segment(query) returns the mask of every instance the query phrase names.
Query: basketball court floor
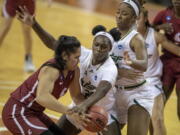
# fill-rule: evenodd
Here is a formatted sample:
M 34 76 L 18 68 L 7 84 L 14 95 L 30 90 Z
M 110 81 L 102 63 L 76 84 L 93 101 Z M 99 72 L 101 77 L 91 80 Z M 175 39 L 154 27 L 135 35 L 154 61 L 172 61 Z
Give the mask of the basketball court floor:
M 100 24 L 105 25 L 109 29 L 116 25 L 115 21 L 115 17 L 98 13 L 94 13 L 89 11 L 70 6 L 64 4 L 54 3 L 49 7 L 45 2 L 41 1 L 37 1 L 36 18 L 45 29 L 55 37 L 58 38 L 61 34 L 77 36 L 80 40 L 82 44 L 87 47 L 91 48 L 93 38 L 91 34 L 91 30 L 95 25 Z M 0 68 L 0 114 L 5 103 L 8 98 L 10 93 L 19 85 L 20 85 L 22 81 L 26 79 L 30 74 L 24 72 L 23 70 L 24 58 L 24 54 L 23 37 L 21 29 L 21 26 L 19 21 L 15 19 L 11 29 L 3 44 L 0 48 L 0 63 L 1 61 Z M 165 108 L 165 122 L 167 129 L 168 135 L 179 135 L 180 131 L 180 124 L 176 114 L 177 110 L 176 109 L 176 103 L 177 99 L 176 98 L 175 93 L 173 93 Z M 53 56 L 53 52 L 44 46 L 34 32 L 32 32 L 33 38 L 33 59 L 35 64 L 37 68 L 44 62 Z M 1 114 L 0 117 L 0 135 L 11 135 L 4 126 L 1 120 Z M 50 117 L 56 121 L 59 118 L 60 114 L 47 110 L 45 111 Z M 65 104 L 69 104 L 71 101 L 69 94 L 66 95 L 59 101 Z M 82 132 L 81 135 L 94 135 L 94 134 L 87 132 Z M 126 129 L 123 129 L 123 135 L 127 134 L 126 133 Z M 2 23 L 2 18 L 0 18 L 0 23 Z M 2 0 L 0 0 L 0 4 L 2 5 Z M 151 11 L 151 15 L 153 15 L 154 11 L 153 9 L 153 14 Z

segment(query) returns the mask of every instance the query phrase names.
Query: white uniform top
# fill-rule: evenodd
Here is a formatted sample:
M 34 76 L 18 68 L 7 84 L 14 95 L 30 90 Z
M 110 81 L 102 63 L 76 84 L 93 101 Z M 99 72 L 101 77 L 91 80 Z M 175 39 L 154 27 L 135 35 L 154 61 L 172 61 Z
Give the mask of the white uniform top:
M 80 67 L 80 78 L 81 90 L 82 94 L 86 97 L 88 97 L 93 94 L 96 90 L 96 88 L 102 80 L 108 81 L 112 85 L 112 89 L 114 87 L 117 77 L 118 73 L 117 68 L 114 62 L 110 56 L 103 64 L 93 65 L 92 64 L 92 50 L 87 49 L 83 47 L 81 47 Z M 100 105 L 104 107 L 107 111 L 108 110 L 111 108 L 111 104 L 113 104 L 115 99 L 114 100 L 113 94 L 113 90 L 110 90 L 106 95 L 106 96 L 99 101 L 96 105 Z
M 136 30 L 132 29 L 125 37 L 120 39 L 117 43 L 114 44 L 111 52 L 111 56 L 115 62 L 118 68 L 123 68 L 128 69 L 134 71 L 135 74 L 138 74 L 136 79 L 125 78 L 120 76 L 118 76 L 118 81 L 117 79 L 116 85 L 123 86 L 131 86 L 136 85 L 143 82 L 144 80 L 144 76 L 142 71 L 135 69 L 126 64 L 124 60 L 123 59 L 124 52 L 126 52 L 127 51 L 131 59 L 136 59 L 135 53 L 134 53 L 130 47 L 130 42 L 134 36 L 138 33 Z
M 162 69 L 163 65 L 159 57 L 159 54 L 155 38 L 154 31 L 155 33 L 154 29 L 150 28 L 148 28 L 148 32 L 145 40 L 147 49 L 148 57 L 148 66 L 147 70 L 144 74 L 145 78 L 147 78 L 147 79 L 150 83 L 157 84 L 161 83 L 160 80 L 160 78 L 162 74 Z

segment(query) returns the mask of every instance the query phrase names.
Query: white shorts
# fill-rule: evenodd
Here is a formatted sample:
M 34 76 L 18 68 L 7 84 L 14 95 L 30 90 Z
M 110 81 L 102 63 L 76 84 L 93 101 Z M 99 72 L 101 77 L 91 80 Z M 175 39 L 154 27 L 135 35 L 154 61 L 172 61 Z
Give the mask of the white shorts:
M 162 83 L 160 79 L 161 78 L 156 78 L 158 77 L 154 78 L 156 77 L 152 78 L 146 78 L 147 82 L 149 85 L 151 89 L 152 93 L 154 96 L 154 98 L 161 94 L 165 93 L 164 92 L 162 88 Z
M 116 97 L 115 106 L 114 104 L 113 109 L 117 118 L 121 124 L 125 124 L 127 123 L 128 111 L 128 110 L 132 105 L 137 104 L 143 107 L 150 115 L 150 116 L 152 115 L 152 111 L 154 102 L 154 95 L 151 91 L 151 85 L 150 87 L 148 83 L 145 83 L 145 84 L 139 87 L 129 90 L 124 90 L 119 88 L 115 90 L 115 99 Z

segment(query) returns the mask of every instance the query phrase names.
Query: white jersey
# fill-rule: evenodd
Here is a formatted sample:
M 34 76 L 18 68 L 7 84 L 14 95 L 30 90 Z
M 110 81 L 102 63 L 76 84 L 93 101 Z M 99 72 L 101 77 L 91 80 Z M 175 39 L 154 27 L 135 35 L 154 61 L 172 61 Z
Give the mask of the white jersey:
M 102 80 L 109 81 L 107 82 L 111 83 L 112 87 L 114 86 L 117 78 L 118 73 L 117 68 L 114 62 L 110 56 L 103 64 L 93 65 L 92 64 L 92 50 L 89 50 L 83 47 L 81 47 L 81 54 L 82 54 L 80 58 L 80 78 L 81 90 L 82 94 L 86 97 L 88 97 L 93 94 L 96 90 L 96 88 Z M 111 90 L 110 90 L 103 99 L 102 99 L 95 105 L 100 105 L 104 107 L 107 111 L 108 110 L 112 107 L 111 106 L 110 104 L 114 103 L 113 91 Z
M 134 53 L 130 47 L 130 42 L 135 35 L 139 33 L 134 29 L 130 31 L 125 37 L 121 39 L 116 43 L 114 44 L 111 52 L 111 56 L 115 62 L 118 68 L 122 68 L 134 71 L 134 74 L 138 74 L 137 75 L 136 79 L 125 78 L 120 76 L 118 76 L 118 79 L 116 85 L 123 86 L 132 86 L 143 82 L 144 80 L 144 76 L 142 71 L 135 69 L 126 64 L 124 60 L 123 59 L 124 52 L 126 52 L 127 51 L 131 59 L 136 59 L 135 53 Z
M 159 57 L 159 54 L 156 42 L 154 33 L 155 33 L 154 29 L 150 28 L 148 28 L 148 31 L 147 36 L 145 40 L 147 49 L 148 57 L 148 66 L 147 70 L 144 74 L 145 78 L 150 81 L 150 83 L 156 84 L 159 83 L 160 79 L 160 78 L 162 75 L 162 69 L 163 65 Z

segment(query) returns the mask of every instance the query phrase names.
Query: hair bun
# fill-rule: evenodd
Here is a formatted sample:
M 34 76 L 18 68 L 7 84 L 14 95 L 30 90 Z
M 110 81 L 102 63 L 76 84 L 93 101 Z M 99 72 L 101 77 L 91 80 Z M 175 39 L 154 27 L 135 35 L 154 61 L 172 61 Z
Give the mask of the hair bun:
M 59 38 L 60 43 L 61 42 L 65 40 L 67 40 L 68 37 L 65 35 L 61 35 Z
M 92 30 L 92 35 L 96 35 L 96 33 L 103 31 L 104 31 L 105 33 L 106 29 L 103 25 L 96 25 Z
M 119 28 L 116 27 L 112 28 L 109 32 L 114 39 L 114 41 L 119 41 L 121 36 L 121 34 L 118 29 Z

